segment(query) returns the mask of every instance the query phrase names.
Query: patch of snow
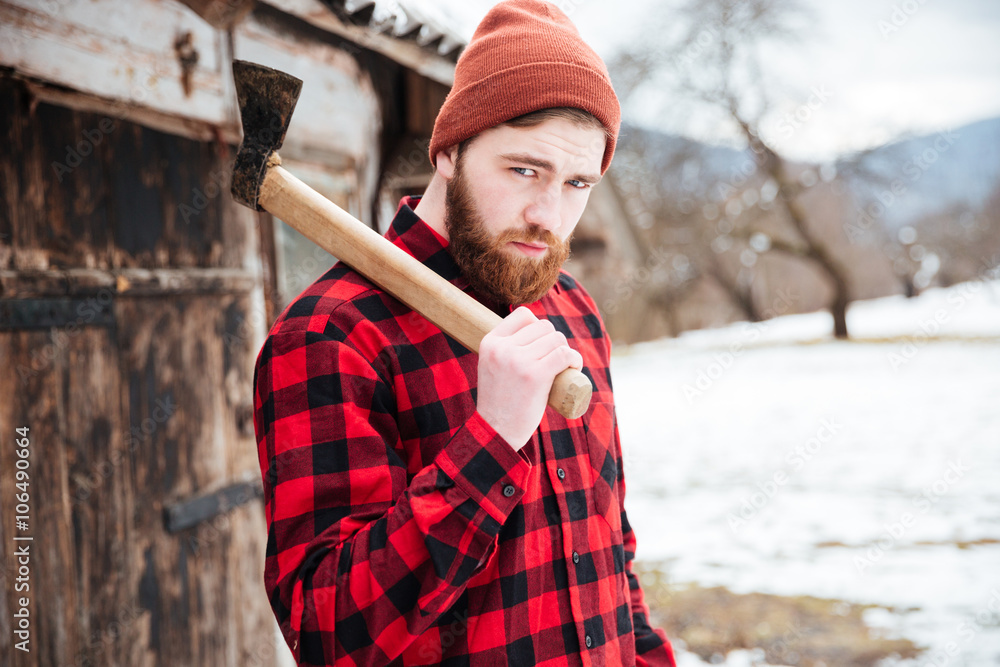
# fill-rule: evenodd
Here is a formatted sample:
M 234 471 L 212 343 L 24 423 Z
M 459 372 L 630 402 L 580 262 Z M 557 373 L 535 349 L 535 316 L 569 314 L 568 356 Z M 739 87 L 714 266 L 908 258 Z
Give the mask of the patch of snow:
M 773 665 L 764 661 L 764 652 L 758 649 L 752 650 L 735 650 L 724 656 L 714 656 L 713 662 L 703 662 L 698 655 L 682 650 L 675 650 L 678 667 L 703 667 L 707 665 L 722 665 L 726 667 L 788 667 L 781 665 Z
M 468 42 L 471 38 L 479 23 L 495 2 L 487 0 L 463 0 L 462 2 L 433 0 L 378 0 L 391 7 L 395 5 L 402 8 L 405 13 L 411 14 L 416 18 L 430 21 L 436 26 L 444 28 Z
M 923 658 L 906 665 L 930 665 L 936 654 L 950 666 L 1000 664 L 1000 344 L 1000 280 L 929 291 L 917 299 L 889 298 L 854 304 L 848 314 L 854 342 L 833 341 L 828 314 L 796 315 L 754 325 L 742 324 L 634 346 L 613 358 L 613 374 L 628 488 L 626 504 L 638 540 L 640 560 L 664 562 L 673 581 L 726 586 L 735 591 L 830 597 L 893 607 L 894 613 L 869 616 L 871 623 L 930 648 Z

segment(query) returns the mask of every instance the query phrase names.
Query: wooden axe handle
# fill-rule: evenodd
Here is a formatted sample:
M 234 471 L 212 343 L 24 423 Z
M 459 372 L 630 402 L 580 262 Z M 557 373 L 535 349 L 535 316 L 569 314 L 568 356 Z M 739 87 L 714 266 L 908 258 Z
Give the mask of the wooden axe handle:
M 308 186 L 275 162 L 274 156 L 261 185 L 259 199 L 260 206 L 293 227 L 331 254 L 344 262 L 430 321 L 469 349 L 478 353 L 481 339 L 502 320 L 499 316 Z M 568 368 L 555 377 L 547 403 L 566 418 L 575 419 L 587 411 L 593 390 L 590 380 L 576 368 Z

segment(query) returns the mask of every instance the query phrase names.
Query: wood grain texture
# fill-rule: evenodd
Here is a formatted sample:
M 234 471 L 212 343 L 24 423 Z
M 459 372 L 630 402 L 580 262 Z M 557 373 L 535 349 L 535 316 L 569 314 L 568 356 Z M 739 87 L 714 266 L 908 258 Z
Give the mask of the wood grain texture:
M 477 353 L 483 337 L 502 320 L 498 315 L 457 288 L 401 249 L 307 186 L 280 165 L 269 167 L 262 184 L 259 201 L 262 207 L 290 225 L 432 322 L 467 348 Z M 558 375 L 550 394 L 548 404 L 569 419 L 580 417 L 589 405 L 592 384 L 580 371 L 570 368 Z
M 229 199 L 224 145 L 196 142 L 97 114 L 33 101 L 18 82 L 0 75 L 0 135 L 7 149 L 0 154 L 0 298 L 59 303 L 47 324 L 0 327 L 0 590 L 10 591 L 14 565 L 14 449 L 10 444 L 17 426 L 31 428 L 31 653 L 13 649 L 14 595 L 0 599 L 0 664 L 16 667 L 58 665 L 152 666 L 157 665 L 266 665 L 287 649 L 275 644 L 274 623 L 261 579 L 267 534 L 261 502 L 249 502 L 175 534 L 167 533 L 162 510 L 169 505 L 250 479 L 261 481 L 250 415 L 253 361 L 265 331 L 259 272 L 254 263 L 258 245 L 254 214 Z M 52 168 L 86 139 L 92 149 L 66 172 Z M 102 121 L 115 124 L 102 133 Z
M 33 107 L 30 94 L 18 80 L 0 76 L 0 133 L 6 148 L 0 155 L 0 268 L 21 271 L 56 269 L 183 268 L 242 268 L 253 214 L 234 203 L 229 196 L 229 172 L 227 147 L 184 139 L 102 114 L 67 109 L 42 102 Z
M 239 122 L 231 112 L 225 59 L 227 34 L 214 28 L 180 3 L 146 0 L 124 3 L 106 0 L 40 2 L 36 0 L 0 0 L 0 63 L 26 75 L 107 99 L 118 100 L 217 125 Z M 193 89 L 186 96 L 174 43 L 178 36 L 189 32 L 199 56 L 193 75 Z
M 123 406 L 120 401 L 118 363 L 111 332 L 106 329 L 86 329 L 71 337 L 53 338 L 48 331 L 8 332 L 0 336 L 0 356 L 9 362 L 8 371 L 0 375 L 0 426 L 5 444 L 10 443 L 15 428 L 28 426 L 31 452 L 29 473 L 31 554 L 29 590 L 33 642 L 31 653 L 14 650 L 10 643 L 13 637 L 5 599 L 4 618 L 0 618 L 0 654 L 10 656 L 10 665 L 76 664 L 77 656 L 90 654 L 90 637 L 105 630 L 105 619 L 113 619 L 120 607 L 132 601 L 124 575 L 127 571 L 127 545 L 131 532 L 127 497 L 128 473 L 113 475 L 109 464 L 122 449 Z M 6 500 L 14 496 L 13 477 L 6 472 L 14 469 L 14 447 L 0 448 L 0 489 L 5 500 L 0 506 L 0 546 L 6 573 L 14 573 L 13 508 Z M 80 503 L 74 480 L 86 478 L 86 502 Z
M 164 526 L 163 511 L 168 504 L 240 480 L 259 480 L 254 441 L 237 419 L 249 396 L 252 342 L 240 326 L 250 308 L 247 294 L 153 299 L 118 297 L 115 304 L 116 326 L 0 333 L 0 354 L 9 364 L 0 378 L 0 426 L 8 443 L 15 427 L 29 426 L 31 443 L 31 584 L 32 653 L 13 650 L 10 599 L 0 608 L 0 653 L 11 657 L 10 665 L 191 665 L 250 664 L 252 655 L 273 650 L 271 614 L 260 586 L 266 530 L 261 503 L 244 504 L 195 527 L 171 535 Z M 0 510 L 0 576 L 7 591 L 16 567 L 12 547 L 13 505 L 4 501 Z M 14 470 L 14 447 L 0 448 L 0 469 Z M 0 474 L 0 490 L 6 499 L 14 497 L 13 476 Z

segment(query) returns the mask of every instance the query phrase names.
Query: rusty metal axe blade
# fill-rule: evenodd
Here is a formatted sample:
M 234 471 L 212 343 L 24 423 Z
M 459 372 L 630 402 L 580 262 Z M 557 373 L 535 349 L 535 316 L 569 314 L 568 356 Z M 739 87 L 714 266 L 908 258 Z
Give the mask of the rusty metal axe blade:
M 235 60 L 232 66 L 243 131 L 243 139 L 235 161 L 231 189 L 233 197 L 242 204 L 257 210 L 265 210 L 259 206 L 260 187 L 266 174 L 269 157 L 281 146 L 302 87 L 302 80 L 288 74 L 259 64 Z

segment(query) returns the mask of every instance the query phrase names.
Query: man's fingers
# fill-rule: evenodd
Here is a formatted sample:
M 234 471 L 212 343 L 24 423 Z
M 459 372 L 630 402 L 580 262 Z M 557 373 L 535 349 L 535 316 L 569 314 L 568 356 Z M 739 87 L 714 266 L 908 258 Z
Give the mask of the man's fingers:
M 549 320 L 542 319 L 528 324 L 508 337 L 507 340 L 510 344 L 517 346 L 527 346 L 539 339 L 557 332 Z
M 567 346 L 559 346 L 554 348 L 539 360 L 539 363 L 545 367 L 547 371 L 551 372 L 553 376 L 570 367 L 582 370 L 582 357 L 579 352 Z
M 489 341 L 488 349 L 481 349 L 479 354 L 488 356 L 495 363 L 507 364 L 509 368 L 520 367 L 522 373 L 532 374 L 543 369 L 545 373 L 556 374 L 569 367 L 582 368 L 582 356 L 569 346 L 565 335 L 557 330 L 549 320 L 537 318 L 527 307 L 519 307 L 508 316 L 488 335 Z
M 570 367 L 581 369 L 583 364 L 581 354 L 569 346 L 564 335 L 560 332 L 554 331 L 536 340 L 524 348 L 529 358 L 535 360 L 536 367 L 544 368 L 548 372 L 555 374 Z
M 543 358 L 558 347 L 563 346 L 568 347 L 565 336 L 561 333 L 557 331 L 552 331 L 535 339 L 524 346 L 525 350 L 529 359 L 538 360 Z
M 528 308 L 521 306 L 516 309 L 509 315 L 502 320 L 490 333 L 496 336 L 508 336 L 515 333 L 527 325 L 539 320 Z

